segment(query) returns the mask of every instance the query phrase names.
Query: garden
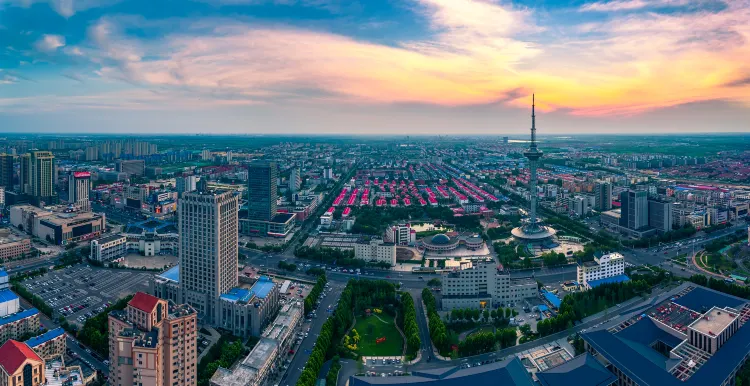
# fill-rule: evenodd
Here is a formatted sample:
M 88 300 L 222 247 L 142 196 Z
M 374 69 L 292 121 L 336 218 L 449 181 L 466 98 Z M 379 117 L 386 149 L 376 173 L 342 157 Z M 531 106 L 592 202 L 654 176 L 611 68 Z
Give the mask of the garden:
M 384 315 L 380 309 L 376 309 L 368 316 L 359 317 L 351 333 L 344 337 L 344 346 L 350 349 L 354 348 L 357 353 L 362 356 L 399 356 L 402 354 L 403 340 L 393 321 L 393 316 Z

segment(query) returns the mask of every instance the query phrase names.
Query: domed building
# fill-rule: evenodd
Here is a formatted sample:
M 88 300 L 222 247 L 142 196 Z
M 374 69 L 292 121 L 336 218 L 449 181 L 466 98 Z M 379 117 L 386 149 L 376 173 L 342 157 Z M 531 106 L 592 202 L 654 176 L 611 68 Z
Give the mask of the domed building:
M 482 248 L 484 244 L 484 240 L 479 235 L 471 234 L 454 234 L 453 235 L 445 234 L 437 234 L 426 238 L 422 240 L 422 244 L 427 251 L 438 252 L 442 252 L 453 251 L 461 245 L 465 246 L 467 249 L 474 250 Z

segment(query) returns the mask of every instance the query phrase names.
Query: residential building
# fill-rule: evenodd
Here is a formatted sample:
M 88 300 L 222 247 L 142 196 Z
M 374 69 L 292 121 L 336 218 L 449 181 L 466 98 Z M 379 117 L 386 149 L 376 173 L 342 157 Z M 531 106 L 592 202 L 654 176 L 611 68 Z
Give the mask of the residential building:
M 30 338 L 24 342 L 38 355 L 45 361 L 60 357 L 65 354 L 66 348 L 66 334 L 62 327 L 58 327 L 58 328 L 48 331 L 40 335 Z
M 402 223 L 391 226 L 386 229 L 384 237 L 384 241 L 389 243 L 393 243 L 400 246 L 414 245 L 416 241 L 416 230 L 411 228 L 410 224 L 406 223 Z
M 450 310 L 457 308 L 493 308 L 510 303 L 538 297 L 538 290 L 536 281 L 529 279 L 511 279 L 509 274 L 499 274 L 496 265 L 491 263 L 480 263 L 471 267 L 461 266 L 443 273 L 441 278 L 442 284 L 442 310 Z
M 29 172 L 28 177 L 29 189 L 28 194 L 31 195 L 38 204 L 43 203 L 47 205 L 56 203 L 55 181 L 56 174 L 55 157 L 50 151 L 34 151 L 30 153 L 29 164 Z
M 103 262 L 108 262 L 122 258 L 127 254 L 127 239 L 124 235 L 118 234 L 110 235 L 97 239 L 91 241 L 90 250 L 90 259 L 94 261 Z
M 197 312 L 188 305 L 178 305 L 138 291 L 129 302 L 125 310 L 110 312 L 108 321 L 109 325 L 109 384 L 115 386 L 182 386 L 195 385 L 197 381 Z
M 219 320 L 219 311 L 215 303 L 220 296 L 238 285 L 237 273 L 238 269 L 238 213 L 239 197 L 232 191 L 197 191 L 185 193 L 179 201 L 179 238 L 180 242 L 179 253 L 180 268 L 179 272 L 182 295 L 181 303 L 186 303 L 194 307 L 208 324 Z
M 80 211 L 90 211 L 91 208 L 89 198 L 89 193 L 91 189 L 91 177 L 90 172 L 84 171 L 80 171 L 76 172 L 71 172 L 69 176 L 68 202 L 76 206 Z
M 633 230 L 639 230 L 648 227 L 648 191 L 639 191 L 627 190 L 620 193 L 621 211 L 620 225 L 625 228 Z
M 720 207 L 711 207 L 707 209 L 708 221 L 708 225 L 712 226 L 725 223 L 729 220 L 729 212 L 726 208 Z
M 45 373 L 45 362 L 25 343 L 10 339 L 0 346 L 0 386 L 40 386 L 46 384 Z
M 66 212 L 67 207 L 54 207 L 50 209 L 44 209 L 29 205 L 15 205 L 10 208 L 10 224 L 34 236 L 58 245 L 93 239 L 99 236 L 105 230 L 105 215 L 91 212 Z
M 24 310 L 20 307 L 20 302 L 19 297 L 8 288 L 8 277 L 7 273 L 4 269 L 0 269 L 0 343 L 7 341 L 9 339 L 17 339 L 22 336 L 38 332 L 40 325 L 39 313 L 37 309 L 31 308 Z
M 292 194 L 296 193 L 299 191 L 301 184 L 301 175 L 299 167 L 293 166 L 290 172 L 289 184 L 288 188 Z
M 614 251 L 613 253 L 605 254 L 601 256 L 595 256 L 593 261 L 584 262 L 577 266 L 577 280 L 585 288 L 593 288 L 604 283 L 626 281 L 625 270 L 625 260 L 623 255 Z
M 14 188 L 14 183 L 13 179 L 14 175 L 14 156 L 11 154 L 6 154 L 2 153 L 4 154 L 0 154 L 0 186 L 11 192 Z
M 135 176 L 140 177 L 145 175 L 145 160 L 115 160 L 115 171 L 125 173 L 129 176 Z
M 19 191 L 24 194 L 30 194 L 31 184 L 30 176 L 31 174 L 31 155 L 27 153 L 19 156 Z
M 381 239 L 373 239 L 368 241 L 362 241 L 355 244 L 354 248 L 355 254 L 355 258 L 369 262 L 381 262 L 386 263 L 392 266 L 396 266 L 396 245 L 393 243 L 386 243 Z
M 276 214 L 278 194 L 277 187 L 278 170 L 276 162 L 265 162 L 257 161 L 248 165 L 248 219 L 252 220 L 271 221 Z
M 195 191 L 197 189 L 197 185 L 198 177 L 194 175 L 188 175 L 175 178 L 176 182 L 176 189 L 179 197 L 181 197 L 183 193 Z
M 649 227 L 655 228 L 658 233 L 665 233 L 672 230 L 673 219 L 672 216 L 673 214 L 672 203 L 670 202 L 658 200 L 648 200 L 648 222 Z

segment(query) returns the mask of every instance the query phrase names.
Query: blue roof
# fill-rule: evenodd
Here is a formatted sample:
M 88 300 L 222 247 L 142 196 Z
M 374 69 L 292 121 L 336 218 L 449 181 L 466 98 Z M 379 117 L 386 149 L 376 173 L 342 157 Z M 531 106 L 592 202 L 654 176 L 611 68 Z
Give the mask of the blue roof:
M 542 292 L 544 296 L 554 307 L 559 309 L 561 302 L 560 298 L 556 296 L 556 295 L 552 293 L 547 291 Z
M 542 304 L 538 306 L 538 310 L 541 312 L 546 311 L 548 311 L 548 307 L 546 305 Z
M 727 307 L 737 308 L 748 301 L 747 300 L 726 294 L 710 289 L 703 287 L 697 287 L 686 294 L 679 298 L 674 300 L 673 302 L 698 312 L 704 312 L 703 309 L 707 310 L 714 306 L 722 308 Z
M 0 318 L 0 326 L 10 323 L 38 314 L 38 310 L 34 308 L 30 308 L 8 316 Z
M 630 280 L 628 276 L 624 274 L 614 276 L 597 280 L 589 281 L 587 285 L 591 288 L 594 288 L 600 285 L 604 284 L 608 284 L 626 282 Z
M 179 265 L 175 265 L 175 266 L 164 272 L 158 275 L 157 276 L 161 278 L 179 283 Z
M 256 296 L 262 299 L 264 299 L 272 289 L 274 287 L 274 283 L 271 278 L 265 276 L 261 276 L 257 282 L 252 286 L 251 290 L 255 292 Z
M 4 277 L 8 276 L 7 271 L 6 272 L 5 268 L 0 268 L 0 277 Z
M 0 290 L 0 303 L 6 302 L 18 299 L 18 296 L 9 289 L 2 289 L 4 290 Z
M 66 332 L 61 328 L 57 328 L 46 332 L 46 333 L 29 339 L 25 342 L 29 347 L 33 348 L 39 345 L 47 342 L 60 336 Z
M 542 386 L 607 386 L 617 381 L 617 377 L 604 367 L 601 363 L 588 353 L 586 353 L 571 360 L 549 369 L 543 372 L 538 372 L 536 375 L 539 381 Z
M 235 302 L 242 302 L 246 303 L 252 299 L 253 294 L 249 289 L 236 287 L 231 289 L 228 293 L 222 294 L 220 297 L 223 299 Z

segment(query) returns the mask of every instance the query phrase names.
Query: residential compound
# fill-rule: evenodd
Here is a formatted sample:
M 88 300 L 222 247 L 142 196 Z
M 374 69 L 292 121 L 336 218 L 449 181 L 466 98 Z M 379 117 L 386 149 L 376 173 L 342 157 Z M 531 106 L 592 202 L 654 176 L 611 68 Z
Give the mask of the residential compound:
M 386 263 L 392 266 L 396 266 L 396 245 L 393 243 L 387 243 L 380 239 L 372 239 L 370 240 L 361 240 L 354 244 L 355 258 L 369 262 L 381 262 Z
M 303 310 L 300 304 L 296 302 L 291 302 L 284 305 L 275 320 L 264 330 L 260 339 L 248 356 L 229 369 L 219 368 L 213 375 L 210 381 L 211 386 L 258 386 L 263 385 L 270 375 L 275 374 L 282 360 L 292 345 L 302 319 Z
M 66 212 L 67 207 L 61 206 L 42 208 L 29 205 L 15 205 L 10 208 L 10 223 L 19 229 L 39 238 L 59 245 L 97 238 L 105 229 L 105 217 L 104 213 L 80 212 Z
M 625 259 L 623 255 L 616 252 L 594 257 L 593 261 L 584 262 L 577 266 L 577 280 L 585 288 L 592 288 L 605 283 L 618 282 L 627 280 L 627 276 L 625 276 Z
M 109 383 L 115 386 L 135 385 L 152 386 L 180 386 L 195 385 L 197 381 L 197 313 L 191 306 L 175 304 L 138 291 L 129 302 L 125 310 L 109 312 Z
M 510 275 L 498 273 L 497 267 L 490 263 L 481 263 L 470 267 L 444 272 L 442 276 L 442 310 L 450 310 L 457 308 L 477 308 L 494 307 L 526 299 L 538 297 L 538 289 L 536 281 L 531 279 L 511 279 Z

